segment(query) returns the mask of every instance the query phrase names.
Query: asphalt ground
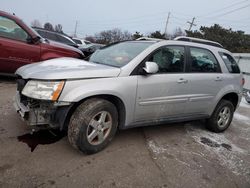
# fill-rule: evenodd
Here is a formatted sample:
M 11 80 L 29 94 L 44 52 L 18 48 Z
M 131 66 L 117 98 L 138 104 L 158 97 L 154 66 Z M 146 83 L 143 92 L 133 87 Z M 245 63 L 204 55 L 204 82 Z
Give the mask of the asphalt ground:
M 233 121 L 229 129 L 223 133 L 218 134 L 210 132 L 204 128 L 204 121 L 196 121 L 185 123 L 171 124 L 156 126 L 135 128 L 118 132 L 111 144 L 105 150 L 93 155 L 85 155 L 76 150 L 69 144 L 66 136 L 62 135 L 53 140 L 53 135 L 59 134 L 55 131 L 49 138 L 47 133 L 36 135 L 29 135 L 30 130 L 20 118 L 13 108 L 12 99 L 15 93 L 16 86 L 13 79 L 0 78 L 0 187 L 22 187 L 26 188 L 33 187 L 141 187 L 178 187 L 193 188 L 200 187 L 204 188 L 208 187 L 225 188 L 250 188 L 250 106 L 246 101 L 242 100 L 241 105 L 235 113 Z M 27 145 L 27 140 L 33 144 L 34 151 L 31 152 L 32 144 Z

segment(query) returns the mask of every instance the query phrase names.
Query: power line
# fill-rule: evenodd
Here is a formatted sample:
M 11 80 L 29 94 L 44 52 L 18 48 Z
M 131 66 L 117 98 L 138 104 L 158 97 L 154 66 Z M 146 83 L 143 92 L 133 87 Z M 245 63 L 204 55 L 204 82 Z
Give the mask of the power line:
M 234 12 L 238 11 L 242 9 L 244 9 L 250 6 L 250 4 L 248 4 L 246 5 L 232 10 L 218 15 L 211 17 L 209 18 L 214 18 L 219 17 L 230 14 Z
M 225 7 L 215 10 L 200 16 L 197 17 L 199 18 L 206 17 L 208 15 L 219 12 L 221 11 L 235 6 L 246 2 L 250 0 L 245 0 L 237 2 Z

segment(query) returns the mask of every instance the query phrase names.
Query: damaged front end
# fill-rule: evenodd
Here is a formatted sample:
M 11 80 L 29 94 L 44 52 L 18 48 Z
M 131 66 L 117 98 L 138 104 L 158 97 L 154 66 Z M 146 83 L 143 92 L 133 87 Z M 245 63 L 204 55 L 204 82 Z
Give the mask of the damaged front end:
M 18 79 L 17 82 L 17 90 L 16 94 L 14 98 L 14 106 L 16 110 L 20 115 L 25 122 L 33 129 L 46 128 L 57 128 L 64 129 L 67 116 L 67 115 L 69 111 L 73 105 L 72 103 L 54 101 L 50 100 L 41 100 L 28 97 L 22 94 L 22 92 L 24 88 L 27 83 L 27 81 L 23 79 Z

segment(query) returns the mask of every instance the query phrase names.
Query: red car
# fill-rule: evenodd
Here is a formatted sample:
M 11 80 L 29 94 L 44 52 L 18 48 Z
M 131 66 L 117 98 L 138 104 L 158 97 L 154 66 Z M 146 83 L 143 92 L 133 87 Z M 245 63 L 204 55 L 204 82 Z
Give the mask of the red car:
M 66 57 L 83 58 L 84 56 L 82 52 L 76 48 L 70 46 L 55 42 L 50 41 L 41 37 L 38 33 L 31 28 L 26 25 L 23 21 L 15 16 L 2 11 L 0 11 L 0 74 L 12 74 L 20 67 L 24 65 L 49 59 L 61 57 Z

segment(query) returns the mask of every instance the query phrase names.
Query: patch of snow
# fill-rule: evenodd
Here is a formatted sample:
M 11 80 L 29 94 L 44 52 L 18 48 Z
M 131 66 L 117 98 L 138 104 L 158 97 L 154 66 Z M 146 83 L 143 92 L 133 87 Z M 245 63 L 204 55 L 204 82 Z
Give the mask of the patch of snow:
M 250 108 L 250 104 L 244 99 L 246 98 L 242 98 L 241 102 L 240 103 L 240 107 L 249 108 Z
M 153 140 L 149 140 L 148 142 L 147 140 L 147 144 L 149 148 L 153 153 L 157 155 L 158 154 L 164 153 L 164 152 L 168 150 L 162 147 L 157 146 L 155 142 Z
M 234 118 L 238 120 L 238 121 L 242 121 L 250 123 L 250 118 L 246 116 L 236 112 L 234 114 Z
M 229 140 L 226 138 L 224 133 L 213 133 L 206 130 L 201 129 L 199 126 L 189 125 L 191 124 L 186 124 L 185 128 L 186 128 L 187 135 L 188 134 L 198 143 L 202 145 L 209 151 L 215 153 L 222 164 L 230 169 L 231 169 L 234 174 L 243 176 L 249 181 L 250 181 L 248 177 L 250 172 L 250 169 L 248 168 L 250 164 L 248 161 L 244 161 L 239 157 L 239 153 L 240 155 L 249 156 L 249 152 L 239 147 L 234 144 Z M 223 147 L 211 147 L 201 142 L 201 140 L 202 136 L 203 137 L 207 138 L 214 142 L 219 144 L 220 145 L 224 143 L 229 145 L 233 148 L 232 149 L 231 151 Z
M 149 148 L 153 153 L 153 154 L 157 156 L 157 155 L 165 153 L 169 154 L 166 148 L 158 146 L 153 140 L 147 140 L 147 144 Z M 182 164 L 186 166 L 191 167 L 189 166 L 191 165 L 186 162 L 181 160 L 176 157 L 172 156 L 174 157 L 173 159 Z M 156 159 L 158 158 L 154 157 L 152 158 Z M 165 158 L 164 155 L 163 158 Z

